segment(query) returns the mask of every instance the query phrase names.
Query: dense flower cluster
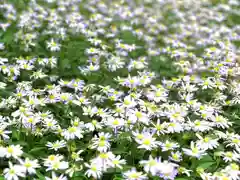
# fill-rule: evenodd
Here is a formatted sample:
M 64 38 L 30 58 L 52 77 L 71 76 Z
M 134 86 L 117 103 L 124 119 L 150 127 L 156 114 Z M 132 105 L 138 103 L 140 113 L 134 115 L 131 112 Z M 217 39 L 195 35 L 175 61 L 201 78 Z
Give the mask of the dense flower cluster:
M 1 110 L 0 123 L 0 172 L 6 180 L 31 179 L 62 180 L 73 179 L 112 179 L 117 180 L 172 179 L 236 180 L 240 179 L 240 114 L 239 110 L 240 98 L 239 76 L 240 72 L 240 21 L 240 0 L 124 0 L 20 0 L 15 2 L 0 2 L 0 106 Z

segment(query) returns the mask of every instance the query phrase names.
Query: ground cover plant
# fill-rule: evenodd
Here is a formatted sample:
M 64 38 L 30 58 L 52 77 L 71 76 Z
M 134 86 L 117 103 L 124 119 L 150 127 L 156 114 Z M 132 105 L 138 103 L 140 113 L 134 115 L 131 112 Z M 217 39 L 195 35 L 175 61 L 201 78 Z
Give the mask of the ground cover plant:
M 21 179 L 58 180 L 83 180 L 87 179 L 118 180 L 124 179 L 131 180 L 168 180 L 240 180 L 240 105 L 240 65 L 240 1 L 236 0 L 33 0 L 0 0 L 0 161 L 0 179 L 15 180 Z

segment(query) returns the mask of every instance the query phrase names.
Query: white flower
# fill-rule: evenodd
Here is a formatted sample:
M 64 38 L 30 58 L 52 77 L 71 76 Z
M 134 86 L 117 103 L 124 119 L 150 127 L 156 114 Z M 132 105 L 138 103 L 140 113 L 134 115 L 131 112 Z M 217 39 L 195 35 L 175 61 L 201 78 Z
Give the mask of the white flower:
M 96 149 L 101 152 L 106 152 L 110 147 L 110 143 L 106 140 L 99 139 L 98 141 L 94 141 L 92 145 L 89 147 L 92 149 Z
M 59 141 L 60 140 L 55 141 L 54 143 L 50 142 L 48 142 L 46 146 L 50 148 L 48 149 L 54 149 L 52 150 L 57 151 L 61 148 L 62 148 L 66 146 L 66 142 L 63 140 Z
M 30 174 L 35 174 L 36 172 L 36 168 L 38 168 L 41 166 L 38 164 L 38 160 L 31 160 L 28 158 L 27 157 L 24 161 L 20 160 L 19 160 L 22 166 L 26 168 L 26 171 Z
M 230 165 L 226 166 L 226 168 L 222 171 L 224 172 L 228 175 L 227 176 L 231 178 L 231 180 L 238 180 L 240 176 L 240 172 L 239 165 L 235 163 L 231 163 Z
M 5 48 L 4 43 L 0 43 L 0 50 L 3 50 Z
M 199 159 L 204 155 L 206 154 L 205 151 L 206 150 L 200 149 L 200 147 L 196 145 L 195 144 L 192 140 L 191 142 L 190 149 L 184 148 L 182 149 L 185 154 L 189 156 L 195 157 Z
M 25 168 L 23 166 L 19 165 L 13 165 L 11 164 L 13 163 L 9 162 L 9 168 L 4 169 L 3 174 L 4 172 L 4 178 L 5 176 L 6 180 L 18 180 L 20 176 L 21 177 L 25 177 Z
M 51 50 L 49 51 L 59 51 L 61 46 L 61 45 L 57 43 L 52 39 L 50 40 L 52 41 L 48 41 L 47 44 L 47 48 Z
M 140 164 L 144 165 L 144 170 L 146 173 L 150 173 L 149 172 L 154 176 L 159 172 L 159 168 L 157 167 L 161 164 L 158 164 L 162 161 L 161 160 L 160 158 L 155 158 L 153 159 L 152 155 L 151 157 L 150 155 L 148 160 L 142 160 L 141 159 Z
M 52 170 L 63 170 L 68 168 L 68 162 L 64 161 L 62 161 L 63 157 L 64 156 L 58 155 L 49 155 L 47 159 L 45 159 L 44 164 L 44 166 L 49 167 L 45 170 L 47 171 Z
M 138 148 L 146 149 L 147 150 L 151 150 L 157 147 L 157 146 L 161 143 L 155 140 L 157 139 L 152 136 L 154 135 L 148 132 L 144 132 L 142 135 L 142 138 L 140 139 L 136 138 L 138 139 L 135 139 L 138 144 L 139 144 Z
M 200 140 L 196 141 L 196 145 L 202 148 L 203 149 L 207 149 L 205 150 L 209 149 L 213 149 L 217 147 L 219 145 L 218 140 L 219 139 L 214 139 L 210 137 L 207 137 L 209 136 L 203 138 L 203 137 L 198 134 L 196 134 L 199 139 Z
M 85 127 L 90 131 L 94 131 L 96 129 L 102 129 L 102 127 L 101 123 L 95 120 L 92 120 L 92 122 L 88 123 L 85 124 Z
M 177 174 L 178 173 L 177 170 L 178 165 L 176 164 L 165 161 L 161 163 L 160 163 L 158 167 L 158 169 L 160 173 L 160 177 L 164 178 L 165 179 L 175 179 L 175 177 Z
M 66 130 L 63 132 L 63 135 L 66 140 L 74 139 L 76 138 L 80 139 L 83 138 L 82 131 L 79 127 L 72 126 L 70 127 Z
M 146 113 L 136 110 L 138 109 L 131 110 L 133 109 L 129 110 L 127 114 L 131 120 L 136 122 L 140 122 L 144 124 L 148 125 L 148 124 L 150 120 L 150 119 Z
M 169 159 L 173 161 L 178 162 L 182 161 L 182 154 L 178 151 L 176 152 L 171 152 L 171 156 L 169 156 Z
M 108 117 L 106 119 L 106 125 L 107 125 L 112 128 L 115 129 L 123 127 L 125 123 L 124 119 L 120 118 Z
M 6 156 L 7 152 L 7 148 L 6 148 L 2 146 L 0 146 L 0 157 L 2 158 Z
M 161 134 L 165 134 L 166 133 L 166 129 L 167 125 L 166 122 L 161 123 L 160 120 L 159 118 L 155 124 L 152 122 L 152 126 L 153 124 L 154 128 L 152 128 L 153 130 L 157 132 L 156 133 L 159 137 Z
M 123 173 L 124 179 L 129 180 L 141 180 L 148 179 L 146 175 L 141 172 L 136 171 L 135 167 L 134 169 L 133 167 L 132 169 L 128 171 Z
M 167 151 L 175 149 L 179 147 L 179 145 L 177 143 L 171 142 L 167 140 L 165 143 L 161 143 L 162 151 Z
M 212 127 L 212 123 L 204 120 L 196 120 L 193 122 L 192 123 L 189 119 L 188 124 L 189 122 L 189 127 L 191 127 L 193 131 L 198 132 L 202 132 L 211 130 L 212 129 L 211 125 Z
M 22 147 L 19 145 L 11 145 L 7 147 L 6 150 L 6 156 L 7 158 L 12 157 L 16 159 L 17 159 L 23 154 Z
M 4 130 L 8 127 L 5 125 L 1 125 L 0 130 L 0 136 L 2 136 L 4 140 L 5 139 L 9 139 L 9 138 L 8 134 L 12 133 L 10 132 L 12 131 Z
M 238 153 L 234 151 L 233 152 L 229 151 L 228 152 L 224 152 L 220 154 L 223 156 L 223 160 L 226 162 L 230 162 L 234 161 L 238 162 L 240 160 L 240 156 L 239 153 Z
M 52 172 L 52 177 L 51 178 L 47 177 L 46 178 L 45 176 L 46 180 L 67 180 L 67 177 L 62 174 L 59 176 L 57 176 L 55 172 Z
M 228 119 L 222 116 L 217 114 L 218 115 L 213 116 L 211 119 L 217 127 L 221 127 L 221 128 L 225 129 L 232 125 L 232 123 L 228 121 Z
M 179 133 L 183 131 L 184 129 L 183 125 L 185 124 L 182 123 L 173 122 L 171 123 L 166 123 L 167 125 L 167 131 L 165 132 L 172 133 Z
M 112 159 L 116 156 L 110 151 L 106 152 L 102 152 L 94 159 L 92 161 L 100 165 L 101 165 L 103 171 L 106 171 L 110 166 L 111 168 L 112 163 Z
M 85 163 L 85 165 L 88 169 L 89 168 L 85 173 L 86 176 L 88 177 L 92 177 L 96 179 L 99 179 L 102 175 L 102 168 L 101 164 L 95 163 L 93 162 L 90 164 Z
M 126 109 L 131 108 L 132 108 L 136 106 L 136 103 L 134 99 L 129 95 L 123 98 L 125 99 L 121 102 L 120 103 L 116 103 L 116 106 L 120 106 L 122 108 L 128 108 Z
M 112 167 L 116 167 L 120 169 L 123 169 L 122 165 L 125 165 L 126 164 L 126 160 L 125 159 L 121 159 L 121 156 L 120 155 L 113 157 L 111 160 L 111 165 Z

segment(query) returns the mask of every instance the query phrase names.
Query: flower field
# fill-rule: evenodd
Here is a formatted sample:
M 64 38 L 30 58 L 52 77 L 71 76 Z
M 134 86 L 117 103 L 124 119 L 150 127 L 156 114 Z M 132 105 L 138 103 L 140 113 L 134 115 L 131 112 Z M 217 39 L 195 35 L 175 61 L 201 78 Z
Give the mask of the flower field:
M 240 0 L 0 0 L 0 180 L 149 180 L 240 180 Z

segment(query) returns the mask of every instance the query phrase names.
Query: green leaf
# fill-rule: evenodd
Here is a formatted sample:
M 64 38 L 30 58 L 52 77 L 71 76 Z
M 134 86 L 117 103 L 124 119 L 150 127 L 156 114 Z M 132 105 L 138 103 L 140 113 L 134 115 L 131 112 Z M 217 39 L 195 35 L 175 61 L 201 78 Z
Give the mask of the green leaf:
M 46 149 L 46 147 L 37 147 L 32 149 L 28 152 L 31 154 L 32 153 L 34 153 L 34 154 L 42 151 Z
M 112 180 L 122 180 L 123 178 L 118 177 L 114 177 L 114 179 Z
M 206 162 L 201 164 L 197 167 L 200 167 L 204 169 L 206 169 L 213 165 L 214 164 L 216 163 L 214 162 Z
M 213 160 L 211 156 L 207 155 L 206 156 L 202 156 L 204 157 L 202 158 L 198 161 L 200 165 L 202 162 L 212 162 Z
M 179 178 L 174 179 L 177 180 L 186 180 L 191 179 L 187 177 L 183 178 L 181 177 Z
M 36 171 L 36 175 L 38 176 L 39 180 L 45 180 L 45 176 L 41 173 L 38 171 Z
M 75 172 L 74 175 L 73 179 L 77 179 L 75 180 L 80 179 L 81 176 L 81 179 L 89 179 L 83 174 L 85 173 L 79 172 Z

